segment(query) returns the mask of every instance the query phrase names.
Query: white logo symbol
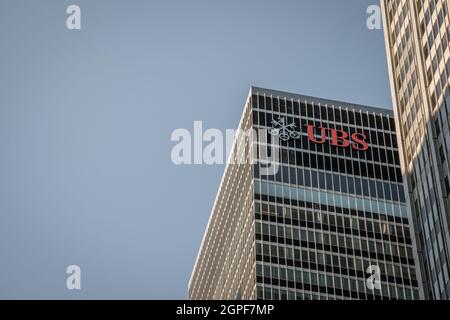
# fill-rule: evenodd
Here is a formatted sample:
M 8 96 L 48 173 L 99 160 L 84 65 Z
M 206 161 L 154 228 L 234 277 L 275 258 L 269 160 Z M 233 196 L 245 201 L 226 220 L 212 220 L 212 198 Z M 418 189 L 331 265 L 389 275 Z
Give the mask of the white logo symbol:
M 300 138 L 300 133 L 296 131 L 295 130 L 296 126 L 295 123 L 287 124 L 286 125 L 286 120 L 287 119 L 279 117 L 278 121 L 274 120 L 272 120 L 272 128 L 269 129 L 269 131 L 272 135 L 277 136 L 279 135 L 280 139 L 284 141 L 288 141 L 291 138 L 296 139 Z

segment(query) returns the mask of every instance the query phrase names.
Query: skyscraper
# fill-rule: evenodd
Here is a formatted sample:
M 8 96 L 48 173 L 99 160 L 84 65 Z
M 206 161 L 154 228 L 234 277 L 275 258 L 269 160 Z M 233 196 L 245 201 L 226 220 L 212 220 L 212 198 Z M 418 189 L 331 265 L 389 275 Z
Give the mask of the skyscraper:
M 393 115 L 390 110 L 369 107 L 252 87 L 239 126 L 244 134 L 237 135 L 220 186 L 189 283 L 189 299 L 406 299 L 419 298 L 418 282 L 416 277 L 414 255 L 400 167 Z
M 392 96 L 398 137 L 401 137 L 399 145 L 400 156 L 408 202 L 412 213 L 412 222 L 418 250 L 418 258 L 425 298 L 432 299 L 450 299 L 449 263 L 450 247 L 449 229 L 450 209 L 449 205 L 450 181 L 449 161 L 450 155 L 450 127 L 449 123 L 450 97 L 448 82 L 450 74 L 450 54 L 449 43 L 450 37 L 449 0 L 381 0 L 383 14 L 385 39 Z

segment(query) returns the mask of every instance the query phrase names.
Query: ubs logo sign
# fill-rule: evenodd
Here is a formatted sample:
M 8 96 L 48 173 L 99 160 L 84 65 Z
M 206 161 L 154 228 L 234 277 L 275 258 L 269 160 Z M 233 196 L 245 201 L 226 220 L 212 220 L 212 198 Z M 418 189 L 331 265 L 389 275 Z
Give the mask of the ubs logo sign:
M 286 123 L 286 119 L 281 117 L 277 120 L 272 120 L 272 128 L 268 130 L 272 135 L 277 136 L 279 135 L 281 140 L 286 141 L 287 141 L 291 138 L 296 139 L 300 138 L 301 134 L 299 132 L 295 131 L 296 126 L 295 123 L 287 124 Z
M 347 148 L 351 147 L 356 150 L 364 151 L 368 150 L 369 147 L 366 141 L 367 137 L 361 133 L 356 133 L 350 134 L 343 130 L 321 127 L 317 128 L 312 125 L 306 125 L 307 129 L 307 134 L 309 141 L 319 144 L 325 144 L 328 140 L 331 146 Z M 294 123 L 286 124 L 286 119 L 280 117 L 277 121 L 272 119 L 272 126 L 269 130 L 270 134 L 277 136 L 279 135 L 281 140 L 287 141 L 291 138 L 296 139 L 300 138 L 301 134 L 297 131 L 295 131 L 296 126 Z M 316 135 L 316 131 L 320 131 L 320 139 Z

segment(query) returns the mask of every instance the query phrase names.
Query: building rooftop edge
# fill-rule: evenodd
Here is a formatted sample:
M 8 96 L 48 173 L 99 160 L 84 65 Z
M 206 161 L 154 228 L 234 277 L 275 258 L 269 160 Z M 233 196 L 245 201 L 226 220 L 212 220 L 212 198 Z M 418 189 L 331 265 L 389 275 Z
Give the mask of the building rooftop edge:
M 250 91 L 253 94 L 257 93 L 275 96 L 283 96 L 290 99 L 311 101 L 318 102 L 321 104 L 339 106 L 346 108 L 370 112 L 386 114 L 390 116 L 394 116 L 394 110 L 383 107 L 377 107 L 364 105 L 348 102 L 316 97 L 299 94 L 295 93 L 276 90 L 255 86 L 251 86 Z

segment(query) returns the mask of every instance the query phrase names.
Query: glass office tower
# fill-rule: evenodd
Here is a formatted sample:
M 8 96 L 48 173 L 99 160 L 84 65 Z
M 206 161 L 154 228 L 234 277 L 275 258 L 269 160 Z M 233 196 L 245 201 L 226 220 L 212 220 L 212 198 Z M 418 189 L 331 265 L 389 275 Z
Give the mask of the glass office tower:
M 252 87 L 238 128 L 253 134 L 237 135 L 214 205 L 189 284 L 189 299 L 411 299 L 420 297 L 416 275 L 414 255 L 400 167 L 394 121 L 391 110 L 369 107 Z M 370 275 L 379 275 L 380 286 L 371 286 Z M 246 162 L 232 161 L 238 156 Z
M 448 83 L 450 72 L 450 51 L 449 47 L 450 33 L 449 0 L 402 0 L 382 1 L 382 7 L 385 30 L 385 38 L 391 87 L 398 137 L 402 137 L 399 144 L 401 164 L 405 178 L 405 187 L 407 191 L 407 202 L 411 209 L 413 226 L 415 231 L 419 256 L 417 260 L 420 266 L 425 298 L 430 299 L 450 299 L 449 269 L 450 241 L 449 234 L 450 208 L 449 204 L 450 182 L 449 160 L 450 156 L 450 127 L 449 123 L 450 103 L 450 93 Z

